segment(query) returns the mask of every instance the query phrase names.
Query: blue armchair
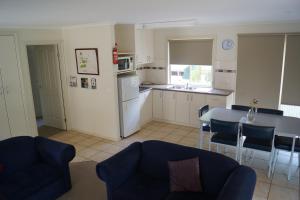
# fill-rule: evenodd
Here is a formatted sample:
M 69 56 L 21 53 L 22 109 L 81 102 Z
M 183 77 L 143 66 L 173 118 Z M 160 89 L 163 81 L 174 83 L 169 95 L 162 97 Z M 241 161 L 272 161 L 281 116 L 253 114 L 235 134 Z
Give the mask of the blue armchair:
M 159 200 L 163 199 L 170 200 L 201 200 L 251 200 L 253 195 L 256 181 L 256 174 L 251 168 L 239 165 L 236 161 L 220 154 L 160 141 L 147 141 L 142 143 L 136 142 L 112 157 L 98 164 L 96 170 L 99 178 L 105 182 L 107 187 L 107 195 L 109 200 Z M 169 186 L 169 173 L 167 161 L 172 160 L 181 160 L 195 157 L 199 156 L 199 161 L 201 180 L 203 191 L 202 193 L 192 192 L 176 192 L 170 193 Z
M 51 200 L 55 199 L 64 193 L 71 189 L 71 183 L 69 167 L 69 162 L 75 157 L 75 148 L 71 145 L 65 144 L 41 137 L 36 137 L 20 136 L 1 141 L 0 142 L 0 165 L 2 165 L 2 172 L 0 172 L 0 199 L 11 200 L 17 200 L 21 199 L 32 200 Z

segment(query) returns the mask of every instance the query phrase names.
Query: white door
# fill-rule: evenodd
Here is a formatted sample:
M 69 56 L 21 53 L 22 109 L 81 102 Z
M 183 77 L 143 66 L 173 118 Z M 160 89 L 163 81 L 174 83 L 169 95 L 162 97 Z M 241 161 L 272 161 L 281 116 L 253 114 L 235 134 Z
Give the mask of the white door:
M 198 114 L 199 109 L 205 105 L 206 105 L 206 95 L 200 94 L 193 94 L 191 95 L 190 112 L 190 125 L 192 125 L 194 127 L 200 127 L 200 123 L 199 119 Z
M 61 80 L 60 68 L 59 64 L 57 46 L 55 45 L 43 45 L 39 46 L 35 46 L 34 51 L 33 60 L 35 60 L 34 64 L 36 65 L 39 70 L 39 76 L 40 96 L 42 111 L 43 118 L 45 125 L 62 129 L 66 129 L 64 108 L 63 103 Z
M 0 133 L 0 140 L 6 139 L 11 137 L 10 129 L 9 124 L 7 113 L 5 100 L 4 95 L 4 90 L 2 82 L 1 71 L 1 67 L 0 69 L 0 128 L 1 126 Z
M 168 91 L 164 91 L 163 94 L 163 119 L 169 121 L 175 121 L 176 107 L 176 92 Z
M 163 98 L 162 91 L 160 90 L 153 90 L 153 118 L 159 120 L 163 118 Z
M 21 87 L 21 83 L 19 73 L 17 57 L 15 41 L 14 36 L 0 36 L 0 63 L 2 78 L 2 82 L 4 90 L 4 98 L 5 98 L 7 114 L 9 122 L 11 134 L 13 136 L 24 135 L 28 135 L 27 130 L 25 112 L 24 107 Z
M 178 92 L 176 96 L 176 122 L 185 124 L 189 124 L 190 108 L 190 103 L 191 95 L 193 94 L 188 93 Z
M 140 107 L 138 106 L 139 102 L 139 98 L 136 98 L 122 103 L 123 112 L 122 110 L 123 118 L 123 136 L 126 137 L 134 133 L 140 129 L 139 123 L 140 117 Z

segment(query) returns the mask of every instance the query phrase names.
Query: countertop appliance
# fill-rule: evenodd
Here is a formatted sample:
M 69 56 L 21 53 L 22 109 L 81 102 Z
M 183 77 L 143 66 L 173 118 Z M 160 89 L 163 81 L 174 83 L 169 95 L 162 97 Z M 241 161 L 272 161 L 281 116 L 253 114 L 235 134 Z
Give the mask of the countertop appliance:
M 134 75 L 128 75 L 124 76 L 124 75 L 118 77 L 118 85 L 119 105 L 120 125 L 120 129 L 121 137 L 123 138 L 128 136 L 134 133 L 140 129 L 139 121 L 140 119 L 139 95 L 139 80 L 138 76 Z
M 119 56 L 118 59 L 118 73 L 122 73 L 129 72 L 134 70 L 134 61 L 133 56 Z

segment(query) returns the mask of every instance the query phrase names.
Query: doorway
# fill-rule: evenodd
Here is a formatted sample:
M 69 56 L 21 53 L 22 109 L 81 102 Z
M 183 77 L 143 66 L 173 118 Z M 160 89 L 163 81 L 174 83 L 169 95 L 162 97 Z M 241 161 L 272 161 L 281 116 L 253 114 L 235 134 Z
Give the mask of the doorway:
M 36 123 L 38 131 L 39 136 L 49 137 L 65 130 L 66 130 L 66 120 L 62 87 L 62 82 L 60 66 L 59 57 L 58 45 L 27 45 L 27 51 L 30 74 L 36 119 Z

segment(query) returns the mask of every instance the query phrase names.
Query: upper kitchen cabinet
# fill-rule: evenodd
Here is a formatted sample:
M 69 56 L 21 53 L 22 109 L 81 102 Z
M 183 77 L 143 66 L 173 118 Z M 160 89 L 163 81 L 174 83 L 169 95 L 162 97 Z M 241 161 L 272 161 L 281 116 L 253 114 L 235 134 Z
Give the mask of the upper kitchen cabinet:
M 116 24 L 115 27 L 115 41 L 118 45 L 118 50 L 120 54 L 124 53 L 125 54 L 134 54 L 135 52 L 135 25 L 133 24 Z
M 135 54 L 136 61 L 135 61 L 137 65 L 143 64 L 152 63 L 154 59 L 154 34 L 153 30 L 137 28 L 135 25 L 131 24 L 116 24 L 115 27 L 115 40 L 118 45 L 118 50 L 120 54 Z
M 154 35 L 153 30 L 145 29 L 136 29 L 135 33 L 136 33 L 135 41 L 135 45 L 136 51 L 135 50 L 136 58 L 136 63 L 139 64 L 143 64 L 152 63 L 154 58 Z

